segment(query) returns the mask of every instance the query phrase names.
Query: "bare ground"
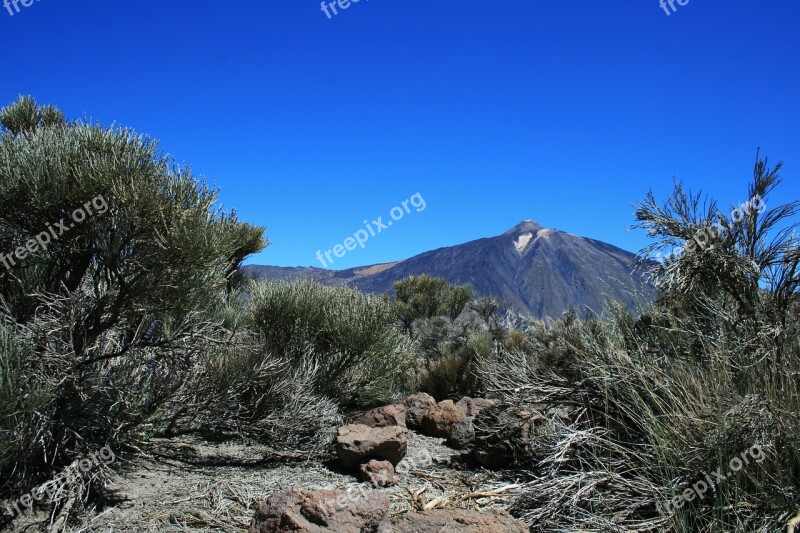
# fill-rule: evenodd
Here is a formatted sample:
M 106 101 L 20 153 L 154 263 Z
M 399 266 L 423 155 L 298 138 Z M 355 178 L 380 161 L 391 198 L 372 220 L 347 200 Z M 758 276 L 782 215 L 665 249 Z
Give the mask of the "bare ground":
M 107 488 L 109 497 L 104 506 L 73 519 L 65 531 L 73 533 L 138 531 L 143 532 L 243 532 L 249 527 L 255 503 L 267 498 L 277 491 L 294 487 L 304 490 L 328 489 L 332 488 L 357 490 L 371 487 L 331 464 L 311 461 L 275 461 L 273 451 L 263 447 L 243 444 L 215 444 L 185 438 L 166 440 L 154 440 L 137 456 L 127 462 L 118 457 L 117 470 Z M 458 464 L 458 452 L 445 446 L 442 439 L 432 438 L 409 431 L 408 455 L 397 466 L 398 486 L 380 489 L 392 500 L 390 512 L 394 515 L 425 508 L 446 507 L 478 508 L 505 507 L 508 499 L 522 489 L 501 479 L 497 474 L 481 468 L 457 469 L 450 464 Z M 18 519 L 16 529 L 22 531 L 44 531 L 50 518 L 42 512 Z

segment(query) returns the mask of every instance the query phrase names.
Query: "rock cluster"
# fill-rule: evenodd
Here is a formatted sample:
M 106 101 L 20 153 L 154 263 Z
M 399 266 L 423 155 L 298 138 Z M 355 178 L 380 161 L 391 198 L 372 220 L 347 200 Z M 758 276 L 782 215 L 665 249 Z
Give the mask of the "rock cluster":
M 425 392 L 408 396 L 403 404 L 389 405 L 370 410 L 351 419 L 350 423 L 339 428 L 335 441 L 335 450 L 340 466 L 352 472 L 376 489 L 396 485 L 395 466 L 406 456 L 409 430 L 419 431 L 429 436 L 445 439 L 448 446 L 473 453 L 478 462 L 487 466 L 509 466 L 534 431 L 537 417 L 527 412 L 514 412 L 496 400 L 466 397 L 455 403 L 450 399 L 439 402 Z M 258 505 L 249 533 L 323 533 L 521 533 L 527 531 L 526 525 L 503 511 L 493 510 L 482 512 L 465 509 L 436 509 L 418 513 L 409 513 L 389 519 L 389 500 L 379 491 L 361 488 L 357 490 L 324 490 L 306 493 L 295 490 L 280 492 Z M 506 432 L 498 439 L 496 427 L 499 422 L 506 425 Z M 503 441 L 506 436 L 517 440 L 511 443 Z
M 407 444 L 407 431 L 412 428 L 429 436 L 445 439 L 448 446 L 457 449 L 475 448 L 476 439 L 475 420 L 481 412 L 496 405 L 498 400 L 465 397 L 455 404 L 452 400 L 445 400 L 437 403 L 434 398 L 425 393 L 417 393 L 408 397 L 403 404 L 395 404 L 373 409 L 355 417 L 351 423 L 339 429 L 335 442 L 335 449 L 341 465 L 348 470 L 357 470 L 372 460 L 388 461 L 394 466 L 405 456 Z M 490 439 L 483 438 L 480 458 L 491 454 Z M 504 466 L 504 460 L 499 465 L 487 461 L 486 466 Z M 508 454 L 507 450 L 501 450 L 503 458 Z M 528 435 L 523 428 L 523 436 Z
M 454 404 L 452 400 L 445 400 L 429 407 L 421 417 L 421 430 L 427 435 L 446 439 L 447 444 L 456 449 L 467 449 L 475 442 L 475 435 L 474 420 L 482 410 L 495 404 L 497 400 L 481 399 L 474 399 L 466 397 Z
M 403 459 L 407 451 L 406 407 L 401 404 L 395 404 L 370 410 L 355 417 L 351 423 L 339 428 L 335 441 L 335 452 L 342 467 L 360 474 L 362 480 L 371 482 L 374 487 L 384 487 L 396 484 L 394 467 Z

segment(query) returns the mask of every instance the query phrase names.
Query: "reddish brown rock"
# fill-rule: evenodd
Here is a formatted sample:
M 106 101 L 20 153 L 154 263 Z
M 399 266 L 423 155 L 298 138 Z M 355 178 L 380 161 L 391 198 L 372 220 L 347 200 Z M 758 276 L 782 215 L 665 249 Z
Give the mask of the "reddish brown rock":
M 357 416 L 352 422 L 354 424 L 359 424 L 371 427 L 382 427 L 395 426 L 406 427 L 405 417 L 406 409 L 403 404 L 394 404 L 370 410 Z
M 445 400 L 429 408 L 422 419 L 422 430 L 429 436 L 444 438 L 450 438 L 453 427 L 457 424 L 462 422 L 466 417 L 465 413 L 450 400 Z
M 248 533 L 392 533 L 388 517 L 389 501 L 384 495 L 374 491 L 354 491 L 324 490 L 306 493 L 294 489 L 275 494 L 267 500 L 257 505 L 255 514 Z
M 395 476 L 395 469 L 391 462 L 387 461 L 370 460 L 369 462 L 361 465 L 360 468 L 361 480 L 370 482 L 375 487 L 385 487 L 397 485 L 397 480 Z
M 427 393 L 418 393 L 410 396 L 405 400 L 404 405 L 406 409 L 405 419 L 408 429 L 421 429 L 422 418 L 429 408 L 437 404 L 435 399 Z
M 335 449 L 341 465 L 348 469 L 356 469 L 361 464 L 367 462 L 371 459 L 385 460 L 395 465 L 405 456 L 407 449 L 407 431 L 404 427 L 394 426 L 375 428 L 358 424 L 351 424 L 339 428 L 335 442 Z
M 528 527 L 522 522 L 515 519 L 505 511 L 497 510 L 480 511 L 461 509 L 438 509 L 421 513 L 407 513 L 395 519 L 392 524 L 394 533 L 527 533 Z
M 471 398 L 465 396 L 455 404 L 464 411 L 467 417 L 477 417 L 481 410 L 496 404 L 499 400 L 495 400 L 480 398 Z

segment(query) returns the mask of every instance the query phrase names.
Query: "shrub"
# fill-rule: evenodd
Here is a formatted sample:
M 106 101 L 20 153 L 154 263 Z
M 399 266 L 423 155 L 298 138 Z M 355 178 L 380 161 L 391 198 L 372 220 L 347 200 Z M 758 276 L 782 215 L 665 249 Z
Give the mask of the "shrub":
M 0 439 L 12 433 L 20 435 L 16 452 L 7 452 L 0 466 L 0 492 L 32 482 L 26 476 L 42 477 L 73 460 L 75 456 L 141 434 L 160 407 L 179 389 L 210 338 L 218 329 L 208 319 L 226 299 L 233 275 L 244 257 L 265 247 L 262 228 L 244 224 L 216 207 L 217 192 L 194 179 L 188 169 L 177 168 L 152 140 L 126 129 L 66 121 L 56 108 L 38 106 L 33 99 L 24 97 L 0 112 L 0 205 L 0 253 L 14 251 L 61 220 L 74 226 L 38 249 L 0 269 L 0 312 L 9 332 L 2 342 L 4 390 L 15 387 L 15 395 L 0 395 Z M 89 205 L 94 213 L 80 222 L 72 213 Z M 37 435 L 29 444 L 26 435 Z
M 591 529 L 598 530 L 750 531 L 777 530 L 800 501 L 796 480 L 800 472 L 800 447 L 792 437 L 800 428 L 795 414 L 800 407 L 795 389 L 753 397 L 740 395 L 727 362 L 730 355 L 724 348 L 703 368 L 683 355 L 692 342 L 665 344 L 654 352 L 636 330 L 617 327 L 623 320 L 600 323 L 576 321 L 565 331 L 563 321 L 549 328 L 549 335 L 568 337 L 571 354 L 557 369 L 543 365 L 536 351 L 523 354 L 503 351 L 500 358 L 485 359 L 478 373 L 500 396 L 510 414 L 526 411 L 545 418 L 551 425 L 550 435 L 524 434 L 508 444 L 525 451 L 521 464 L 531 478 L 511 510 L 534 525 L 534 531 Z M 756 444 L 765 450 L 766 461 L 753 464 L 681 509 L 672 508 L 666 503 L 710 472 L 729 473 L 729 461 Z M 552 414 L 570 407 L 568 419 Z M 577 485 L 594 489 L 577 490 Z M 767 369 L 753 368 L 755 374 Z
M 416 342 L 418 363 L 407 376 L 405 388 L 409 390 L 426 392 L 438 399 L 450 398 L 456 400 L 465 395 L 478 395 L 482 387 L 473 372 L 476 360 L 492 356 L 492 340 L 489 333 L 482 330 L 477 323 L 467 319 L 454 321 L 446 317 L 437 316 L 431 319 L 420 319 L 415 323 L 414 336 Z
M 730 227 L 729 241 L 685 253 L 662 268 L 659 279 L 665 293 L 639 320 L 617 306 L 607 321 L 579 320 L 570 315 L 548 328 L 530 328 L 531 348 L 482 360 L 478 374 L 503 397 L 505 409 L 542 415 L 552 422 L 551 434 L 531 439 L 526 433 L 514 438 L 530 440 L 513 443 L 523 454 L 530 478 L 511 509 L 534 525 L 532 530 L 737 531 L 778 531 L 800 506 L 800 446 L 795 437 L 800 429 L 800 393 L 796 377 L 800 374 L 800 333 L 796 313 L 788 303 L 797 302 L 797 244 L 778 225 L 796 210 L 792 204 L 771 209 L 761 223 L 753 214 L 743 222 L 748 228 Z M 656 213 L 652 196 L 637 214 L 656 235 L 680 241 L 702 225 L 688 222 L 706 219 L 695 212 L 698 204 L 678 188 L 674 197 Z M 672 507 L 667 503 L 716 470 L 730 477 L 708 489 L 705 495 Z M 751 189 L 765 197 L 778 178 L 759 161 Z M 764 450 L 764 460 L 732 473 L 730 461 L 755 445 Z M 761 265 L 764 278 L 736 277 L 753 269 L 722 268 L 751 261 Z M 567 419 L 552 412 L 571 406 Z M 768 226 L 777 238 L 766 240 Z M 762 236 L 751 242 L 744 235 Z
M 472 291 L 467 285 L 455 286 L 449 284 L 446 280 L 425 275 L 419 276 L 410 276 L 394 284 L 396 311 L 401 322 L 407 332 L 411 332 L 413 323 L 417 320 L 423 318 L 430 319 L 436 316 L 444 316 L 453 320 L 460 315 L 466 305 L 472 297 Z
M 161 434 L 170 437 L 180 434 L 198 434 L 210 440 L 245 439 L 273 446 L 275 457 L 293 458 L 314 456 L 318 459 L 321 452 L 327 452 L 335 430 L 342 420 L 336 402 L 320 394 L 316 386 L 319 370 L 311 355 L 300 360 L 293 360 L 285 356 L 275 356 L 264 348 L 263 340 L 247 323 L 247 311 L 237 302 L 221 312 L 228 335 L 225 342 L 213 344 L 200 356 L 191 379 L 182 390 L 174 409 L 167 413 Z
M 303 280 L 295 282 L 267 282 L 253 283 L 249 286 L 250 300 L 249 304 L 251 321 L 263 340 L 266 351 L 276 357 L 286 357 L 292 366 L 309 365 L 317 369 L 313 381 L 316 391 L 333 399 L 342 406 L 364 406 L 388 401 L 400 387 L 400 375 L 413 358 L 412 342 L 397 328 L 392 307 L 384 299 L 366 294 L 348 287 L 326 287 L 312 281 Z
M 34 363 L 32 350 L 16 334 L 10 326 L 0 322 L 0 421 L 4 421 L 0 428 L 0 471 L 11 472 L 16 465 L 24 469 L 20 476 L 26 476 L 25 468 L 32 463 L 35 455 L 37 438 L 46 427 L 38 414 L 53 400 L 54 390 L 46 383 L 36 380 L 32 368 Z

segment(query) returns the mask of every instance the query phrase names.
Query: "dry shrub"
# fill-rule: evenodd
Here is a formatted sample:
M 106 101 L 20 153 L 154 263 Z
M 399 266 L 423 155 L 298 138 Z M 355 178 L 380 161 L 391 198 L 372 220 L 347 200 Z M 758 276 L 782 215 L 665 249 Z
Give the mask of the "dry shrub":
M 797 485 L 800 449 L 794 437 L 799 428 L 797 390 L 765 390 L 760 397 L 743 398 L 729 364 L 733 354 L 726 350 L 740 345 L 732 338 L 700 367 L 686 352 L 703 333 L 686 323 L 668 333 L 673 342 L 652 353 L 647 337 L 666 333 L 625 327 L 632 323 L 623 316 L 605 323 L 557 323 L 546 336 L 563 336 L 572 359 L 560 361 L 559 370 L 544 370 L 537 353 L 504 352 L 501 358 L 487 360 L 479 372 L 492 391 L 503 398 L 506 411 L 529 410 L 546 416 L 552 425 L 552 433 L 514 444 L 515 450 L 525 450 L 515 463 L 527 471 L 526 491 L 511 508 L 533 525 L 533 530 L 634 531 L 690 530 L 695 531 L 754 531 L 779 528 L 800 502 Z M 764 463 L 749 465 L 706 496 L 678 509 L 663 505 L 708 472 L 729 470 L 728 462 L 756 444 L 766 451 Z M 761 381 L 755 377 L 772 371 L 762 363 L 754 362 L 748 384 Z M 568 420 L 547 413 L 548 408 L 570 406 L 575 408 Z M 795 353 L 783 371 L 796 373 L 799 362 Z M 655 317 L 654 323 L 667 323 L 666 317 Z
M 276 457 L 293 458 L 317 456 L 327 451 L 336 428 L 342 421 L 337 403 L 319 393 L 315 386 L 319 371 L 313 351 L 295 358 L 275 357 L 264 350 L 258 336 L 245 330 L 233 336 L 228 342 L 214 347 L 205 354 L 198 363 L 194 377 L 187 385 L 163 433 L 168 436 L 193 432 L 211 440 L 228 439 L 246 439 L 272 446 Z

